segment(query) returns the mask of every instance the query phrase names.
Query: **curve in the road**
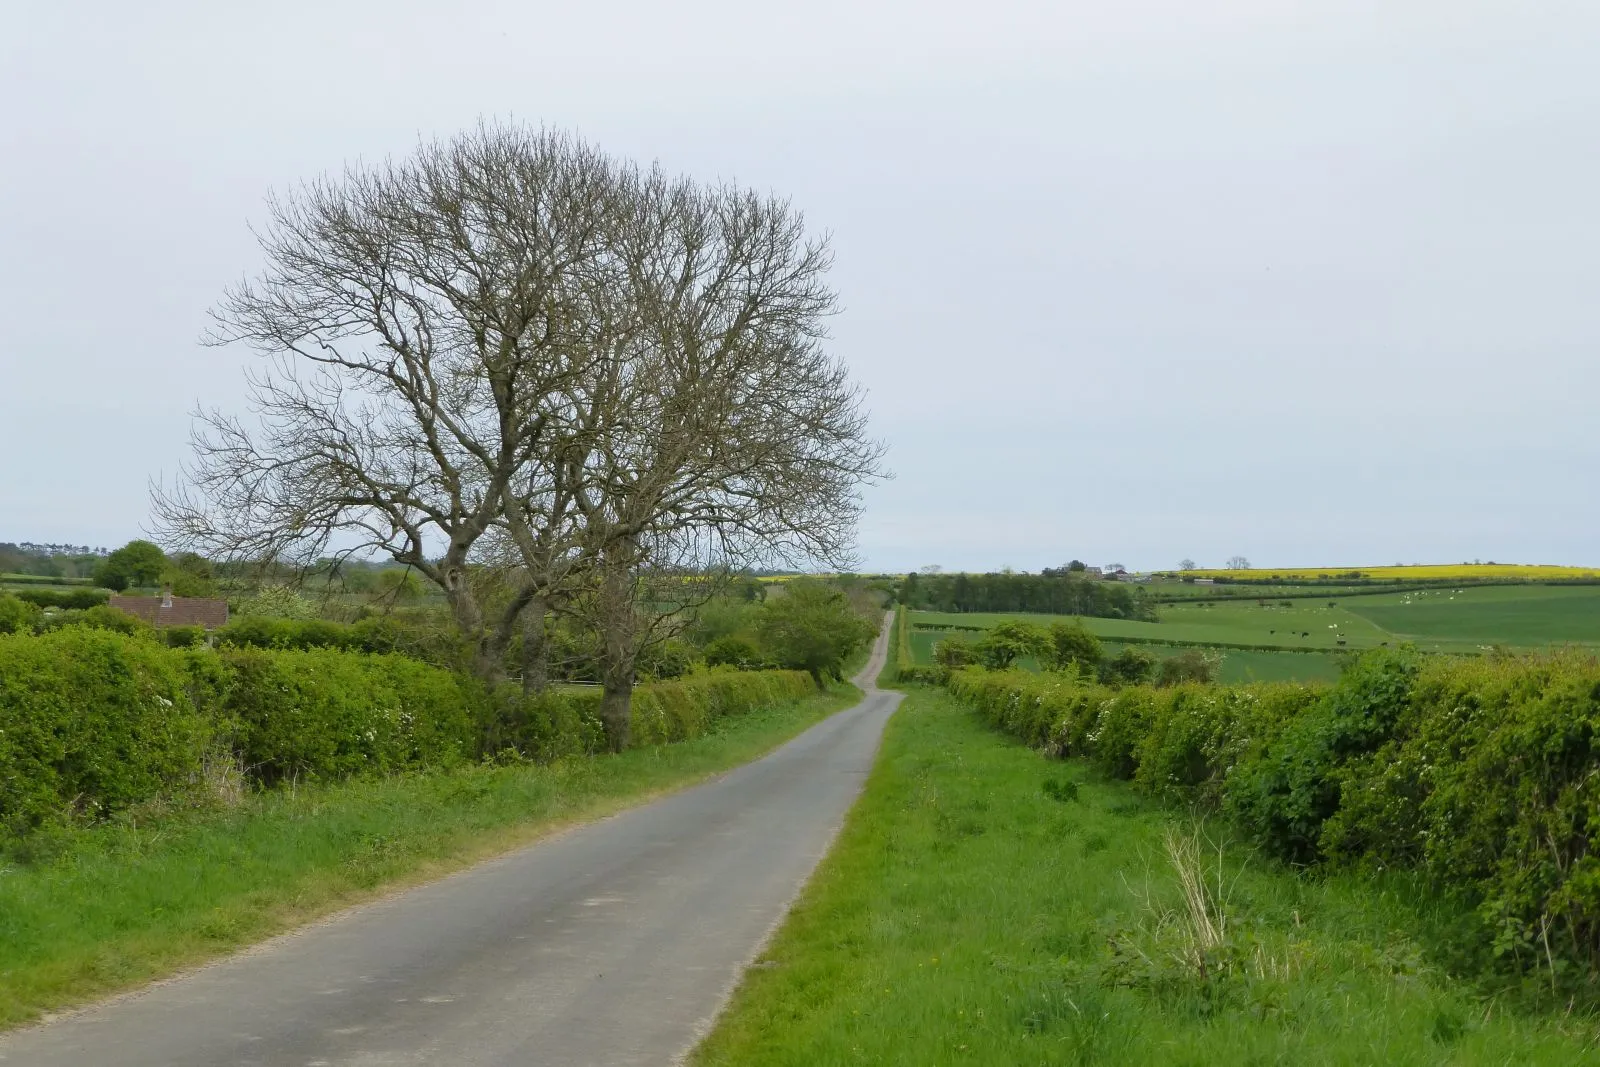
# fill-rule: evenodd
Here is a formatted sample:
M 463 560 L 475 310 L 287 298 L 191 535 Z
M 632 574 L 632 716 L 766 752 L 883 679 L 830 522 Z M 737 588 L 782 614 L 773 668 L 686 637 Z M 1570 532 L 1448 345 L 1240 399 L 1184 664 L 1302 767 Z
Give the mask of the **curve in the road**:
M 460 1065 L 619 1065 L 672 1063 L 690 1050 L 828 847 L 870 768 L 885 723 L 900 697 L 872 685 L 888 651 L 887 625 L 858 681 L 867 696 L 761 759 L 691 789 L 566 833 L 429 885 L 399 894 L 149 989 L 0 1038 L 0 1063 L 44 1067 L 114 1064 L 135 1067 Z

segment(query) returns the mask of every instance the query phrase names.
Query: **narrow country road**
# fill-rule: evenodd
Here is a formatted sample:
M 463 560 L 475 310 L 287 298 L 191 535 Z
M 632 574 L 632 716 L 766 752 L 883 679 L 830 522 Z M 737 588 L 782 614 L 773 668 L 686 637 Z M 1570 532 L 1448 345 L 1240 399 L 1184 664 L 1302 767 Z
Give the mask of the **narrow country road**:
M 868 696 L 767 756 L 694 788 L 585 826 L 426 886 L 395 895 L 144 991 L 0 1038 L 0 1063 L 30 1067 L 162 1067 L 450 1065 L 669 1065 L 692 1048 L 761 944 L 819 861 L 861 786 L 898 695 L 871 686 L 888 652 L 887 625 L 858 681 Z

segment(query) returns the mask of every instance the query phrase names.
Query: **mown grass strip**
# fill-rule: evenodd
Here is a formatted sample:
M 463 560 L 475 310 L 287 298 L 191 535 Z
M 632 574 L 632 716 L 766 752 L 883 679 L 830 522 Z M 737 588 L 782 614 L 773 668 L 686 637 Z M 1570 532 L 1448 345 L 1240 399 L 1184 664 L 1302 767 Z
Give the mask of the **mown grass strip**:
M 1213 848 L 1223 834 L 1138 797 L 1127 785 L 1097 778 L 1082 763 L 1051 761 L 982 725 L 973 713 L 939 690 L 917 689 L 891 721 L 878 764 L 834 849 L 694 1060 L 698 1065 L 945 1064 L 1576 1064 L 1596 1062 L 1594 1018 L 1517 1015 L 1436 972 L 1423 948 L 1415 902 L 1352 878 L 1314 881 L 1251 857 L 1243 845 L 1223 843 L 1220 868 Z
M 229 811 L 167 816 L 142 826 L 106 826 L 56 839 L 57 855 L 35 862 L 0 861 L 0 1028 L 18 1025 L 47 1011 L 133 986 L 235 949 L 399 886 L 421 882 L 528 842 L 567 824 L 593 819 L 756 758 L 861 696 L 853 686 L 836 685 L 826 693 L 724 720 L 708 735 L 682 743 L 544 765 L 486 766 L 256 794 Z

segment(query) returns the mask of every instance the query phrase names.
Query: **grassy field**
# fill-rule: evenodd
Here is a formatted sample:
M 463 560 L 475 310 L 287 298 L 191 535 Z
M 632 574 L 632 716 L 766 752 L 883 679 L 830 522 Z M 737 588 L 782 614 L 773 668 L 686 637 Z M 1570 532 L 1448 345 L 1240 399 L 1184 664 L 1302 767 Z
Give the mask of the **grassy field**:
M 1327 651 L 1363 649 L 1409 641 L 1426 651 L 1473 652 L 1495 645 L 1526 649 L 1566 643 L 1600 646 L 1600 586 L 1501 585 L 1434 589 L 1344 598 L 1278 600 L 1270 597 L 1163 604 L 1158 610 L 1158 623 L 1084 617 L 1081 623 L 1103 638 L 1233 645 L 1280 646 Z M 986 628 L 1006 619 L 1022 619 L 1048 625 L 1054 616 L 913 612 L 911 623 Z M 919 652 L 929 641 L 914 631 L 912 644 Z
M 1221 833 L 1139 799 L 1127 786 L 1094 778 L 1080 765 L 1050 761 L 981 725 L 973 715 L 939 690 L 917 689 L 891 721 L 879 761 L 837 844 L 693 1061 L 711 1065 L 959 1064 L 1325 1065 L 1573 1065 L 1599 1062 L 1596 1020 L 1580 1015 L 1524 1015 L 1440 973 L 1426 931 L 1449 926 L 1449 913 L 1415 910 L 1405 890 L 1336 877 L 1312 880 L 1256 860 L 1237 842 L 1214 847 Z M 1204 878 L 1206 904 L 1188 907 L 1168 842 L 1189 874 Z M 1213 946 L 1196 957 L 1202 936 Z
M 1532 582 L 1580 579 L 1600 579 L 1600 569 L 1584 567 L 1501 564 L 1490 563 L 1360 567 L 1262 568 L 1244 570 L 1202 569 L 1179 572 L 1188 577 L 1257 581 L 1279 580 L 1288 581 L 1335 581 L 1347 577 L 1383 581 L 1436 581 L 1507 580 Z
M 223 812 L 176 814 L 29 842 L 30 857 L 0 856 L 0 1027 L 15 1026 L 47 1011 L 132 986 L 251 943 L 396 886 L 420 882 L 531 841 L 564 824 L 591 819 L 748 761 L 859 698 L 859 690 L 842 685 L 825 694 L 725 721 L 716 732 L 690 742 L 544 766 L 487 767 L 258 794 Z
M 1487 586 L 1448 591 L 1430 591 L 1350 600 L 1346 609 L 1399 638 L 1429 644 L 1507 645 L 1518 648 L 1558 643 L 1600 644 L 1600 586 Z

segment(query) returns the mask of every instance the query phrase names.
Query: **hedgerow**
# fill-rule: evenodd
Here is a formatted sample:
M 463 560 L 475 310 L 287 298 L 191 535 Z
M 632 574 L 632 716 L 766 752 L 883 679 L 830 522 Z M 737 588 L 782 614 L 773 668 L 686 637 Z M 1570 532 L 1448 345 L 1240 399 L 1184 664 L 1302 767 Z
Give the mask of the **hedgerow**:
M 905 683 L 942 683 L 947 673 L 943 667 L 916 664 L 909 636 L 910 632 L 909 611 L 904 605 L 895 608 L 894 633 L 895 681 Z
M 87 609 L 106 604 L 111 592 L 107 590 L 90 588 L 70 589 L 40 588 L 42 589 L 15 589 L 10 592 L 19 599 L 41 608 Z
M 1272 854 L 1294 863 L 1416 869 L 1439 890 L 1473 903 L 1495 959 L 1548 969 L 1550 982 L 1600 982 L 1600 703 L 1600 660 L 1579 653 L 1468 658 L 1424 657 L 1400 649 L 1367 653 L 1332 686 L 1287 684 L 1106 687 L 1075 673 L 1035 674 L 968 669 L 952 673 L 948 687 L 997 726 L 1052 753 L 1084 757 L 1151 792 L 1206 804 L 1226 813 Z
M 466 676 L 398 654 L 356 652 L 336 648 L 172 647 L 147 627 L 131 634 L 75 625 L 37 636 L 21 633 L 0 636 L 0 841 L 17 839 L 43 827 L 94 821 L 155 800 L 197 801 L 207 796 L 207 768 L 232 766 L 259 788 L 290 780 L 327 780 L 441 767 L 479 758 L 545 759 L 598 752 L 605 747 L 597 689 L 559 688 L 529 698 L 513 687 L 489 695 Z M 805 672 L 713 670 L 635 688 L 633 744 L 647 746 L 692 738 L 706 732 L 717 720 L 815 691 Z
M 212 734 L 213 720 L 194 705 L 182 655 L 148 642 L 93 628 L 71 628 L 41 636 L 0 636 L 0 830 L 13 837 L 65 818 L 102 816 L 120 811 L 162 793 L 183 792 L 195 783 Z
M 760 707 L 799 699 L 817 691 L 805 671 L 773 670 L 756 671 L 719 667 L 671 680 L 648 683 L 635 688 L 632 702 L 631 745 L 645 747 L 691 739 L 707 732 L 718 719 L 743 714 Z M 532 696 L 510 691 L 495 700 L 486 748 L 493 752 L 513 752 L 537 760 L 595 754 L 606 750 L 606 739 L 600 715 L 601 688 L 594 686 L 563 686 Z

